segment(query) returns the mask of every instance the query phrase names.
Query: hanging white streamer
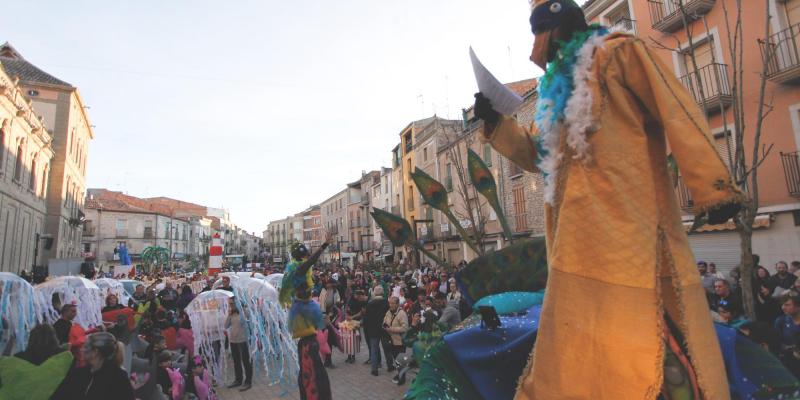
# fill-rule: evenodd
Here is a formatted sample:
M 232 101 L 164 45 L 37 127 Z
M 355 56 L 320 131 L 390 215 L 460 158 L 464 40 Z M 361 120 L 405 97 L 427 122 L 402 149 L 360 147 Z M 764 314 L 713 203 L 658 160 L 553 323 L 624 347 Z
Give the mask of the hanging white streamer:
M 33 286 L 18 276 L 7 272 L 0 272 L 0 352 L 5 349 L 11 339 L 15 339 L 13 353 L 24 351 L 27 346 L 30 330 L 37 324 L 42 322 L 47 305 L 42 298 L 35 293 Z
M 224 345 L 224 325 L 229 306 L 228 301 L 234 294 L 225 290 L 211 290 L 197 295 L 184 310 L 190 318 L 194 340 L 195 354 L 199 354 L 205 359 L 213 377 L 217 383 L 224 383 L 228 377 L 225 360 L 227 359 L 228 350 Z M 214 342 L 218 342 L 220 354 L 216 354 L 214 350 Z
M 105 296 L 98 286 L 91 281 L 82 277 L 74 276 L 61 276 L 37 285 L 33 288 L 44 300 L 50 306 L 46 308 L 46 321 L 52 325 L 60 318 L 59 311 L 54 309 L 51 302 L 54 294 L 58 295 L 61 305 L 72 304 L 77 305 L 77 315 L 73 321 L 85 329 L 90 329 L 103 324 L 101 310 L 105 303 Z

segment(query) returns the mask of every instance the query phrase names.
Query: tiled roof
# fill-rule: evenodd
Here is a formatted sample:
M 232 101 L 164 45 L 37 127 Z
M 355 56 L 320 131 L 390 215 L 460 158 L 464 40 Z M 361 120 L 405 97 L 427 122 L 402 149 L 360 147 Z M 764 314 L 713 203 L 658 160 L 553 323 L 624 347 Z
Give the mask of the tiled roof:
M 20 81 L 25 82 L 45 84 L 70 87 L 71 89 L 72 85 L 51 75 L 32 64 L 23 58 L 10 44 L 7 42 L 0 47 L 0 63 L 8 75 L 12 77 L 19 77 Z
M 582 6 L 582 9 L 585 10 L 593 4 L 597 0 L 586 0 Z
M 539 81 L 535 78 L 528 79 L 509 83 L 504 84 L 507 87 L 522 97 L 524 97 L 536 89 Z

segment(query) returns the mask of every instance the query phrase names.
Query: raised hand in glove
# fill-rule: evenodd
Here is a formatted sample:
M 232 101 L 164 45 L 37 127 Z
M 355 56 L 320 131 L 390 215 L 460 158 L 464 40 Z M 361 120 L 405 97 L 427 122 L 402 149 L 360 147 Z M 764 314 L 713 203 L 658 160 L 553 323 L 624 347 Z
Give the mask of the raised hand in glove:
M 500 115 L 496 110 L 494 110 L 489 99 L 484 96 L 480 91 L 474 95 L 475 99 L 474 108 L 474 115 L 478 118 L 484 120 L 487 124 L 494 125 L 499 121 Z

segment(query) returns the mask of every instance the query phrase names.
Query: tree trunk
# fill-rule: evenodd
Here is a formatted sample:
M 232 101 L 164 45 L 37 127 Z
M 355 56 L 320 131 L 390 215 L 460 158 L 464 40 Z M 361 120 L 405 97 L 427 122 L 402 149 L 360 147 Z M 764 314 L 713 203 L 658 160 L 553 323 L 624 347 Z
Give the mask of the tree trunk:
M 745 316 L 752 321 L 756 320 L 754 293 L 753 286 L 754 268 L 755 270 L 752 248 L 752 228 L 756 213 L 748 204 L 741 212 L 742 220 L 739 229 L 741 252 L 741 265 L 740 269 L 741 291 Z

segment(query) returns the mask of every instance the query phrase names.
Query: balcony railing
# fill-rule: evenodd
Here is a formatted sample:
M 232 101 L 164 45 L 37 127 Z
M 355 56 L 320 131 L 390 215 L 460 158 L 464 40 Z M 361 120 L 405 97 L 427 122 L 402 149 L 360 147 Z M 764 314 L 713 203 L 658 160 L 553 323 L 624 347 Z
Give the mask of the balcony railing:
M 786 153 L 781 152 L 780 154 L 784 172 L 787 188 L 791 197 L 800 198 L 800 157 L 797 151 L 794 152 Z
M 725 107 L 731 104 L 733 98 L 729 83 L 728 84 L 727 65 L 717 63 L 714 63 L 704 66 L 681 77 L 680 80 L 692 95 L 696 102 L 705 108 L 708 113 L 720 112 L 720 106 Z
M 89 236 L 94 236 L 96 231 L 96 228 L 94 227 L 84 227 L 83 231 L 83 235 L 84 237 Z
M 662 32 L 672 32 L 683 26 L 683 17 L 680 5 L 682 2 L 685 13 L 688 20 L 693 20 L 712 9 L 716 0 L 648 0 L 650 14 L 653 28 Z
M 622 29 L 627 31 L 634 32 L 632 33 L 637 36 L 636 21 L 629 18 L 620 18 L 612 23 L 612 28 Z
M 768 79 L 780 83 L 784 83 L 800 79 L 800 48 L 798 45 L 798 36 L 800 33 L 800 24 L 797 24 L 772 35 L 768 38 L 764 40 L 758 39 L 762 59 L 766 64 L 766 75 Z
M 678 177 L 677 180 L 678 181 L 675 189 L 676 193 L 681 209 L 687 212 L 691 212 L 694 207 L 694 203 L 690 193 L 683 180 L 682 177 Z

